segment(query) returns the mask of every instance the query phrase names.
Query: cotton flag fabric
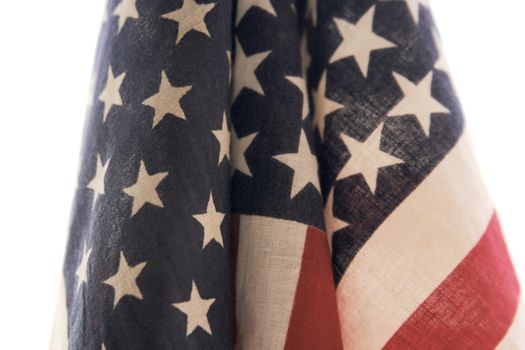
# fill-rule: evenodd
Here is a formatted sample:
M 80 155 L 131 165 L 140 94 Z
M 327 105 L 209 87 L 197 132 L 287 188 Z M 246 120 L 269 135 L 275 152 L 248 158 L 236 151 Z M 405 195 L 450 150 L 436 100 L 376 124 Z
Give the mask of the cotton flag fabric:
M 321 1 L 289 0 L 111 0 L 107 3 L 97 52 L 78 183 L 64 265 L 62 284 L 51 349 L 525 349 L 523 311 L 519 286 L 499 226 L 497 215 L 480 179 L 462 115 L 428 3 L 422 0 L 341 0 Z

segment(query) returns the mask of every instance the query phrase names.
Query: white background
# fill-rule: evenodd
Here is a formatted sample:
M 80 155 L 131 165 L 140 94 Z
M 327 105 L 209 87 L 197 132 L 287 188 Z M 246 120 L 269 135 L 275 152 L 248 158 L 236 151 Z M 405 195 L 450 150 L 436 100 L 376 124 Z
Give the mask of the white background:
M 94 54 L 103 8 L 103 1 L 28 0 L 24 1 L 1 1 L 0 10 L 0 145 L 0 349 L 42 349 L 47 347 L 52 321 L 68 226 L 70 209 L 76 182 L 83 123 Z M 525 190 L 524 186 L 525 116 L 524 108 L 525 98 L 525 30 L 522 23 L 525 6 L 522 1 L 509 0 L 489 1 L 434 0 L 432 6 L 442 37 L 454 81 L 462 102 L 486 183 L 496 204 L 513 258 L 522 280 L 525 280 Z

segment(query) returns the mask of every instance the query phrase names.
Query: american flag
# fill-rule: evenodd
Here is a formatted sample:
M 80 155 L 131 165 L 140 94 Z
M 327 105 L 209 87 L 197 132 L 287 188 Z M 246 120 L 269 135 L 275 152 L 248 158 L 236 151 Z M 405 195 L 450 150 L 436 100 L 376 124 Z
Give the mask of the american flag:
M 63 272 L 63 281 L 51 349 L 516 349 L 525 348 L 523 310 L 518 283 L 502 237 L 496 213 L 481 181 L 428 2 L 421 0 L 237 0 L 110 0 L 107 4 L 96 57 L 92 96 L 85 128 L 81 166 Z

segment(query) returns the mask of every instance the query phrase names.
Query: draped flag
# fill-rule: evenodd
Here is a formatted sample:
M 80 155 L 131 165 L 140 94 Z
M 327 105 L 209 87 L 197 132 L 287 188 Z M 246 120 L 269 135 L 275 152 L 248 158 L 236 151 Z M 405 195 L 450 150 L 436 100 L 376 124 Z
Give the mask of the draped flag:
M 525 348 L 520 289 L 505 246 L 494 209 L 481 183 L 428 2 L 421 0 L 237 0 L 109 0 L 96 56 L 93 86 L 82 151 L 81 166 L 63 272 L 63 281 L 51 349 L 518 349 Z

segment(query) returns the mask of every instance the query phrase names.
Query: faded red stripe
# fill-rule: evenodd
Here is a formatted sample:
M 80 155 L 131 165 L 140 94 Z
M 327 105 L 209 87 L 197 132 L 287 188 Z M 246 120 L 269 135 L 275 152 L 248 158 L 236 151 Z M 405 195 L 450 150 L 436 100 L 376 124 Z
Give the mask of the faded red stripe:
M 308 227 L 301 268 L 285 345 L 285 349 L 289 350 L 298 349 L 343 349 L 337 309 L 335 289 L 331 265 L 331 260 L 326 235 L 314 227 Z
M 390 349 L 492 349 L 501 341 L 512 321 L 518 305 L 519 287 L 501 232 L 496 213 L 491 219 L 484 235 L 473 249 L 455 269 L 404 323 L 383 348 Z

